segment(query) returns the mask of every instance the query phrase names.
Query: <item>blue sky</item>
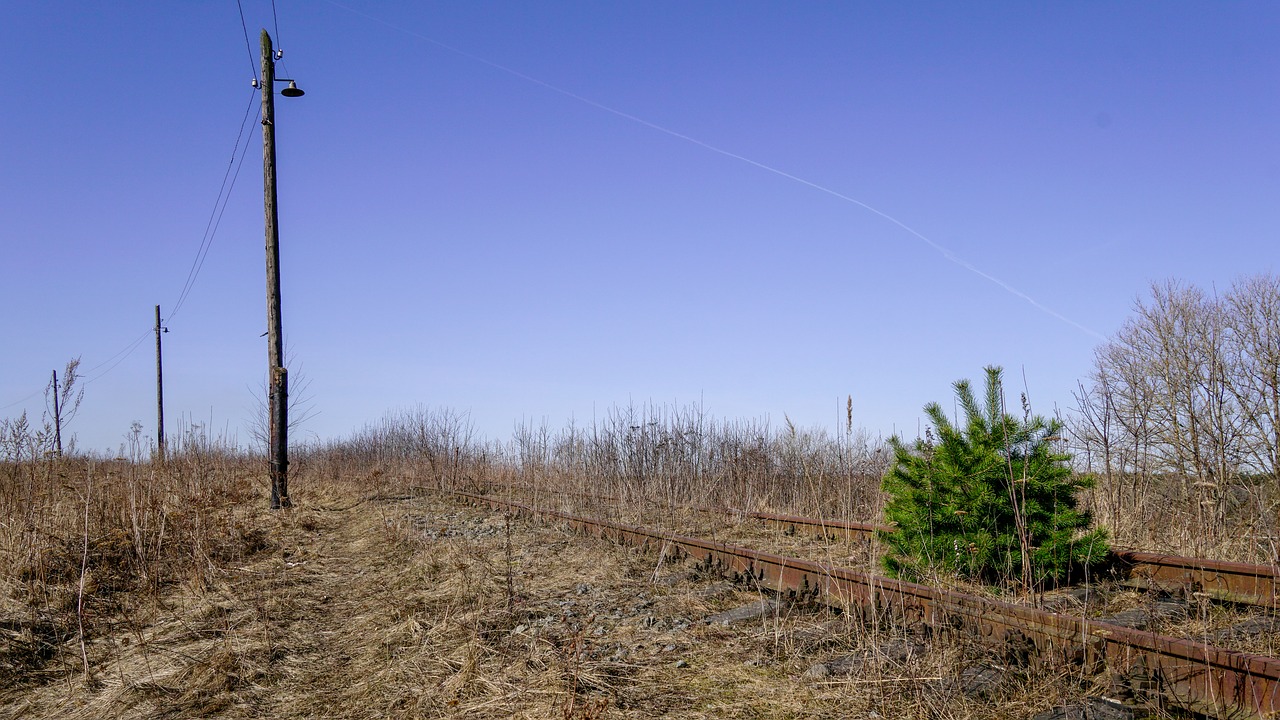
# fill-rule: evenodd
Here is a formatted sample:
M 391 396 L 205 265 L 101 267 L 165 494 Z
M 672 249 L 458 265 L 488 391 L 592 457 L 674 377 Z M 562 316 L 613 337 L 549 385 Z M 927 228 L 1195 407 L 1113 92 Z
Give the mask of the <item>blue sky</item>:
M 1280 6 L 1267 2 L 1002 3 L 524 2 L 387 3 L 276 0 L 283 75 L 296 78 L 306 97 L 276 100 L 285 337 L 315 414 L 301 431 L 308 438 L 338 438 L 391 410 L 423 404 L 465 410 L 483 435 L 503 440 L 523 417 L 557 427 L 625 403 L 702 403 L 711 414 L 836 427 L 851 394 L 856 423 L 876 433 L 915 432 L 925 402 L 949 400 L 951 382 L 998 363 L 1041 413 L 1068 407 L 1097 345 L 1121 325 L 1151 282 L 1175 277 L 1209 289 L 1276 267 L 1280 217 Z M 260 126 L 250 117 L 246 157 L 190 295 L 170 318 L 202 241 L 247 108 L 258 111 L 251 79 L 260 27 L 276 33 L 270 1 L 242 0 L 251 50 L 235 2 L 7 3 L 0 12 L 0 245 L 5 312 L 0 320 L 0 417 L 40 413 L 49 372 L 79 355 L 91 381 L 71 430 L 85 449 L 114 451 L 135 419 L 154 434 L 153 305 L 161 304 L 171 332 L 165 336 L 166 420 L 206 423 L 247 443 L 266 363 Z

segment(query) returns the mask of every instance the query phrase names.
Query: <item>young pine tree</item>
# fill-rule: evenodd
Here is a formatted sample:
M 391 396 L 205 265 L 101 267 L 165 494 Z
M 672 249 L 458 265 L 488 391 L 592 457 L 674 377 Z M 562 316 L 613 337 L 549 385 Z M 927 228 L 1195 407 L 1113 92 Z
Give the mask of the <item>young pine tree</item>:
M 1000 367 L 987 367 L 985 403 L 979 405 L 967 379 L 954 383 L 957 400 L 964 414 L 964 426 L 954 426 L 936 402 L 923 408 L 933 427 L 910 448 L 895 437 L 890 440 L 895 458 L 882 483 L 891 498 L 884 512 L 897 531 L 881 536 L 890 550 L 884 564 L 893 576 L 922 581 L 939 572 L 987 582 L 1015 581 L 1025 588 L 1050 585 L 1067 579 L 1074 570 L 1099 563 L 1108 552 L 1105 529 L 1088 530 L 1091 518 L 1077 507 L 1076 492 L 1092 485 L 1092 478 L 1074 474 L 1069 466 L 1070 456 L 1054 450 L 1052 444 L 1061 429 L 1061 422 L 1027 414 L 1022 421 L 1005 412 Z

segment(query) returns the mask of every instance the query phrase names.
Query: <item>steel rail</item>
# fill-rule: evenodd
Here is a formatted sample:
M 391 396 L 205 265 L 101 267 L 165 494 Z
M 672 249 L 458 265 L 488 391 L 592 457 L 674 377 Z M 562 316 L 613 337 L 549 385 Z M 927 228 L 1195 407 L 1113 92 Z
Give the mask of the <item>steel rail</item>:
M 441 491 L 497 511 L 561 522 L 580 533 L 635 546 L 659 546 L 667 556 L 686 554 L 703 566 L 799 600 L 811 600 L 851 610 L 866 618 L 883 613 L 927 626 L 936 632 L 968 636 L 1002 649 L 1010 660 L 1065 661 L 1083 665 L 1090 672 L 1106 669 L 1126 680 L 1139 696 L 1220 718 L 1274 718 L 1280 716 L 1280 659 L 1249 654 L 1074 616 L 1057 614 L 987 598 L 876 576 L 860 571 L 657 530 L 537 508 L 501 498 L 448 490 Z
M 1123 584 L 1136 588 L 1175 593 L 1179 592 L 1202 593 L 1213 600 L 1258 606 L 1273 610 L 1280 609 L 1280 573 L 1274 565 L 1261 565 L 1163 554 L 1124 548 L 1111 548 L 1112 566 Z M 699 507 L 691 505 L 675 505 L 681 509 L 712 514 L 735 513 L 777 527 L 790 534 L 801 532 L 828 537 L 869 537 L 876 532 L 894 532 L 891 526 L 807 517 L 796 515 Z M 619 498 L 576 491 L 564 491 L 514 486 L 497 486 L 505 488 L 552 495 L 564 495 L 609 503 L 621 502 Z
M 1115 567 L 1122 575 L 1124 582 L 1130 586 L 1174 592 L 1185 590 L 1195 593 L 1202 593 L 1215 600 L 1260 606 L 1275 610 L 1280 599 L 1280 572 L 1273 566 L 1161 554 L 1122 548 L 1111 548 Z M 893 528 L 887 526 L 810 518 L 792 515 L 752 512 L 748 516 L 791 533 L 801 532 L 826 536 L 867 537 L 876 532 L 892 532 Z

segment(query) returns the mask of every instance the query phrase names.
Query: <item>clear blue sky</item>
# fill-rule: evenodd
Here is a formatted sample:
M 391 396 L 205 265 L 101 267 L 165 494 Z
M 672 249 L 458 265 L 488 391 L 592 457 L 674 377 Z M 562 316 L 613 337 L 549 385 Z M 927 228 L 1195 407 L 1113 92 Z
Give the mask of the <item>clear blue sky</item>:
M 1151 281 L 1176 277 L 1210 289 L 1277 266 L 1280 219 L 1280 6 L 1272 2 L 890 2 L 394 2 L 277 0 L 283 75 L 295 77 L 307 96 L 277 101 L 285 337 L 318 412 L 303 428 L 307 438 L 337 438 L 392 409 L 424 404 L 467 411 L 483 435 L 502 440 L 520 418 L 586 422 L 615 403 L 703 403 L 711 414 L 835 427 L 851 394 L 857 423 L 875 432 L 916 431 L 921 405 L 950 398 L 950 382 L 1000 363 L 1019 392 L 1024 372 L 1037 411 L 1066 407 L 1098 344 L 1118 328 Z M 6 308 L 0 321 L 0 417 L 41 413 L 49 371 L 80 355 L 92 381 L 71 430 L 85 449 L 114 451 L 134 419 L 154 434 L 153 305 L 171 314 L 197 253 L 247 107 L 258 110 L 251 82 L 260 27 L 276 32 L 269 0 L 243 0 L 251 51 L 234 0 L 214 2 L 8 2 L 0 10 L 0 271 Z M 172 431 L 181 416 L 247 439 L 266 365 L 260 126 L 250 117 L 247 156 L 195 284 L 165 335 L 166 414 Z M 114 366 L 112 356 L 141 337 L 141 344 Z

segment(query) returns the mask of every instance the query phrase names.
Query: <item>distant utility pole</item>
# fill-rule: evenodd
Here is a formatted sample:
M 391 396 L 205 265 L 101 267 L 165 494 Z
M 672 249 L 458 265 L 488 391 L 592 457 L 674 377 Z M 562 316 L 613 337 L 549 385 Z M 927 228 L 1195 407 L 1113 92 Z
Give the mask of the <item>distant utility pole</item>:
M 52 370 L 52 377 L 53 394 L 54 412 L 55 442 L 55 454 L 58 458 L 62 456 L 61 427 L 61 417 L 59 405 L 59 388 L 56 370 Z
M 288 379 L 283 357 L 277 204 L 274 110 L 274 85 L 277 80 L 274 71 L 276 57 L 269 34 L 264 28 L 261 33 L 263 158 L 264 162 L 264 194 L 267 288 L 268 350 L 269 354 L 268 377 L 268 428 L 271 487 L 271 509 L 292 507 L 287 490 Z M 287 97 L 299 97 L 304 93 L 290 80 L 290 86 L 281 93 Z
M 160 462 L 164 462 L 166 454 L 166 447 L 163 404 L 162 351 L 161 332 L 167 332 L 167 328 L 162 328 L 160 306 L 156 304 L 155 309 L 156 362 L 157 385 L 156 389 L 157 401 L 157 456 Z

